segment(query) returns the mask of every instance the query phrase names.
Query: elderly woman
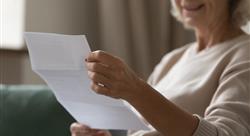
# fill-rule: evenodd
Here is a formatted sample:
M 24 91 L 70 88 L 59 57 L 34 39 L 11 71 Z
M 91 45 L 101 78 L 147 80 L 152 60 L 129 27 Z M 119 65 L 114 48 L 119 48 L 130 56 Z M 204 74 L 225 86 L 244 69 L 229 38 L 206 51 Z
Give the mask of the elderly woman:
M 194 29 L 196 36 L 196 42 L 189 44 L 166 55 L 155 68 L 147 83 L 142 80 L 133 73 L 123 61 L 116 57 L 101 51 L 96 51 L 91 53 L 86 60 L 86 64 L 89 76 L 92 81 L 92 89 L 97 93 L 115 98 L 120 98 L 125 100 L 131 104 L 147 121 L 154 129 L 148 132 L 140 131 L 134 133 L 131 135 L 159 136 L 157 135 L 172 136 L 250 136 L 250 130 L 250 36 L 244 33 L 241 28 L 250 18 L 250 0 L 172 0 L 173 10 L 173 15 L 187 27 Z M 92 129 L 85 125 L 74 123 L 71 127 L 72 136 L 108 136 L 112 135 L 108 131 Z

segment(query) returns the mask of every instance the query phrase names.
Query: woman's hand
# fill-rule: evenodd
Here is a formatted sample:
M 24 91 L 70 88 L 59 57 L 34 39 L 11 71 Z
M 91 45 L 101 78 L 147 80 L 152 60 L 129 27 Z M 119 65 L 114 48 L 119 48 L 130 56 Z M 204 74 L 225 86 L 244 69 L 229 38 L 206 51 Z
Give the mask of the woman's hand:
M 72 136 L 111 136 L 111 133 L 109 131 L 103 130 L 92 129 L 89 127 L 85 125 L 77 123 L 72 123 L 70 127 L 71 135 Z
M 191 135 L 197 127 L 198 121 L 193 115 L 186 112 L 167 99 L 161 94 L 145 82 L 136 76 L 134 73 L 123 61 L 116 57 L 102 51 L 94 51 L 87 57 L 86 62 L 87 67 L 89 76 L 92 81 L 92 88 L 95 92 L 115 98 L 121 98 L 129 102 L 133 106 L 137 109 L 146 120 L 158 131 L 163 135 Z M 155 115 L 157 111 L 157 117 Z M 182 123 L 184 119 L 185 123 Z M 181 128 L 181 132 L 179 128 Z
M 146 83 L 144 81 L 137 77 L 135 73 L 121 60 L 117 57 L 111 55 L 103 51 L 95 51 L 91 53 L 90 53 L 88 57 L 86 59 L 86 65 L 88 72 L 88 74 L 92 82 L 91 88 L 97 93 L 101 94 L 115 98 L 121 98 L 127 100 L 136 98 L 137 95 L 140 95 L 142 88 Z

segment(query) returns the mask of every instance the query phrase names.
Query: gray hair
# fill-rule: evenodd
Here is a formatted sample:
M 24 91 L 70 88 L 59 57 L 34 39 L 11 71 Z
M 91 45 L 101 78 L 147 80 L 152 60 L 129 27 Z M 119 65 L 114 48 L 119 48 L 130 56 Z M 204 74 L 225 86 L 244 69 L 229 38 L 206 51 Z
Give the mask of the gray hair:
M 231 18 L 232 23 L 239 27 L 241 27 L 247 24 L 250 19 L 250 0 L 228 0 L 229 2 L 229 10 Z M 181 22 L 182 22 L 182 17 L 180 11 L 176 5 L 175 0 L 171 0 L 172 6 L 171 12 L 174 17 Z

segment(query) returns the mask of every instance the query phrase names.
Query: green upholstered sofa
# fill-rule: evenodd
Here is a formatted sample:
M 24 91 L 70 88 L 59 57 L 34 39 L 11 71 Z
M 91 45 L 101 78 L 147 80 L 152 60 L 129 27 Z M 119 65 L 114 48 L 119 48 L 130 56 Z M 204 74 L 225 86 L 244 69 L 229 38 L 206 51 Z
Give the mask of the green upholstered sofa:
M 70 136 L 69 128 L 71 123 L 75 121 L 73 117 L 58 103 L 50 89 L 46 86 L 42 85 L 0 85 L 0 136 Z M 124 136 L 126 132 L 124 131 L 112 131 L 114 136 Z

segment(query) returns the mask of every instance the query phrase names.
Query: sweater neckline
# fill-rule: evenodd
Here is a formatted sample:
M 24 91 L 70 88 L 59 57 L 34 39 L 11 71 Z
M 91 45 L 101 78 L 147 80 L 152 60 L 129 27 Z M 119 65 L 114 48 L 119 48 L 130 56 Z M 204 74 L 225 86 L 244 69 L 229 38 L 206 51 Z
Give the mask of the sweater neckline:
M 232 39 L 224 41 L 225 42 L 218 43 L 213 46 L 209 48 L 204 49 L 201 51 L 197 52 L 197 48 L 198 48 L 197 42 L 194 42 L 194 43 L 191 48 L 192 52 L 191 50 L 191 54 L 195 56 L 199 55 L 206 54 L 215 50 L 224 50 L 222 49 L 226 48 L 231 45 L 234 45 L 236 42 L 241 41 L 245 39 L 250 38 L 250 36 L 247 34 L 243 34 L 241 35 L 240 35 Z

